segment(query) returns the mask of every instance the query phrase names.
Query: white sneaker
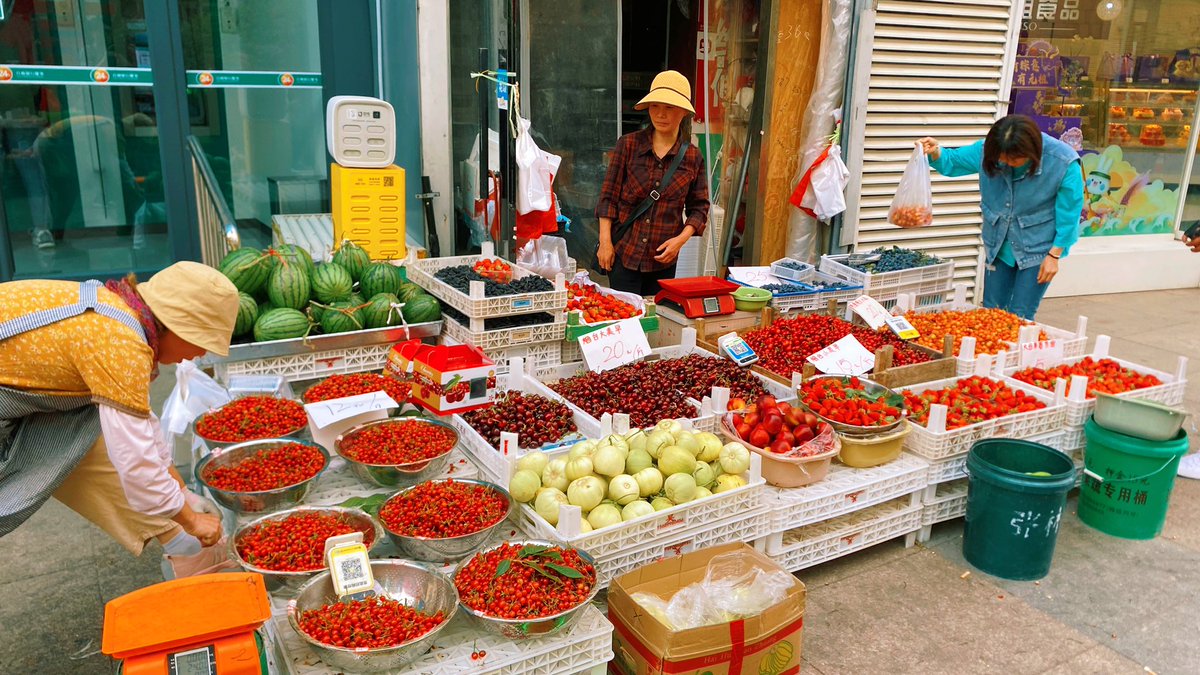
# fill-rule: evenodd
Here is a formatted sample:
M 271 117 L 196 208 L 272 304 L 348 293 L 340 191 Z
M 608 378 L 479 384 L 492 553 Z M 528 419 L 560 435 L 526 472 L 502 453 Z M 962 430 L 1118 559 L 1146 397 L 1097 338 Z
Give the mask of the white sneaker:
M 45 230 L 40 230 L 33 233 L 33 242 L 36 247 L 40 249 L 55 248 L 55 243 L 52 232 Z
M 1177 476 L 1193 479 L 1200 479 L 1200 452 L 1184 456 L 1179 462 Z

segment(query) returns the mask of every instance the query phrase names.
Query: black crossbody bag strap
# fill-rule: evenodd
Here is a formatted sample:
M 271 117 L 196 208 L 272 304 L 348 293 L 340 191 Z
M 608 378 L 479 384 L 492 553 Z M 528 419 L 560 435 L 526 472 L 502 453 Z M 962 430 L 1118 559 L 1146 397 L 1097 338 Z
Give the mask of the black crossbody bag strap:
M 635 221 L 651 208 L 655 202 L 659 200 L 661 196 L 657 189 L 652 189 L 650 193 L 634 210 L 627 220 L 619 224 L 618 228 L 611 234 L 611 240 L 614 247 L 618 245 L 621 240 L 633 227 Z M 690 143 L 685 140 L 681 144 L 677 153 L 661 179 L 660 184 L 664 187 L 669 184 L 674 174 L 682 162 Z

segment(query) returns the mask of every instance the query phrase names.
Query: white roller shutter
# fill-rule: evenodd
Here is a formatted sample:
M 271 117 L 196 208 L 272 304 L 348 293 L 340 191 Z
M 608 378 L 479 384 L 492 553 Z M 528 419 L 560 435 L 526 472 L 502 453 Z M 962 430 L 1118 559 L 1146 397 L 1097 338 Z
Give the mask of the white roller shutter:
M 933 176 L 934 224 L 924 228 L 903 230 L 886 223 L 887 211 L 915 139 L 925 136 L 937 137 L 947 146 L 967 144 L 983 137 L 995 120 L 1007 113 L 1010 81 L 1023 0 L 878 0 L 874 10 L 863 13 L 858 41 L 847 154 L 851 175 L 861 175 L 861 183 L 852 181 L 847 190 L 847 209 L 841 244 L 863 251 L 883 245 L 896 245 L 923 250 L 956 261 L 956 281 L 974 287 L 983 265 L 978 179 Z

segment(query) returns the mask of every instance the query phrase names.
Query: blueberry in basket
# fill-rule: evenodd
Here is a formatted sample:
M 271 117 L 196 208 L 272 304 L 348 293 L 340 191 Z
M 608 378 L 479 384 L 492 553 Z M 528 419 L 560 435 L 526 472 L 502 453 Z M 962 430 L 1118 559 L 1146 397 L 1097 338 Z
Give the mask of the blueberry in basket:
M 502 284 L 483 276 L 467 265 L 460 265 L 441 269 L 434 274 L 436 278 L 464 293 L 470 295 L 470 281 L 480 281 L 484 283 L 486 297 L 493 297 L 518 294 L 553 291 L 554 287 L 553 283 L 538 275 L 531 275 L 515 279 L 510 283 Z

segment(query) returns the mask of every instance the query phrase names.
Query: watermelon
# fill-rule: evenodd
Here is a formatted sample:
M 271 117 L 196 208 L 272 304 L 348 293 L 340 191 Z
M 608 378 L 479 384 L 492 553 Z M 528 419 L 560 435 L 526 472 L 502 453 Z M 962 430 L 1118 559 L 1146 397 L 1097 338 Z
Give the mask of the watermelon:
M 436 321 L 441 319 L 441 309 L 439 301 L 434 297 L 423 294 L 406 301 L 401 311 L 406 323 L 422 323 Z
M 319 302 L 328 304 L 336 301 L 347 300 L 353 292 L 353 281 L 349 273 L 341 266 L 335 263 L 327 263 L 317 267 L 312 277 L 312 293 Z
M 228 278 L 240 292 L 252 295 L 259 293 L 266 286 L 271 270 L 271 257 L 266 257 L 257 249 L 244 247 L 231 251 L 223 258 L 218 266 L 218 270 Z
M 306 311 L 307 315 L 312 319 L 314 323 L 319 324 L 325 312 L 327 311 L 323 305 L 311 301 Z
M 311 284 L 309 275 L 301 265 L 286 263 L 277 266 L 271 273 L 267 286 L 267 293 L 269 301 L 277 307 L 300 310 L 306 307 L 310 299 L 310 292 Z
M 361 291 L 365 297 L 370 298 L 382 293 L 397 295 L 403 283 L 402 275 L 399 267 L 385 262 L 373 264 L 367 268 L 359 281 Z
M 272 249 L 277 256 L 277 266 L 281 266 L 285 263 L 292 265 L 300 265 L 310 278 L 314 272 L 315 268 L 313 260 L 308 251 L 294 244 L 284 244 Z
M 396 294 L 400 299 L 401 301 L 406 303 L 418 297 L 426 294 L 422 288 L 412 283 L 406 282 L 401 285 L 400 291 Z
M 347 301 L 353 306 L 362 306 L 368 302 L 360 292 L 354 292 Z
M 259 316 L 253 327 L 255 341 L 266 341 L 297 338 L 305 336 L 313 326 L 308 318 L 301 312 L 295 309 L 287 308 L 278 308 L 269 311 Z
M 341 246 L 333 256 L 332 261 L 344 267 L 350 274 L 354 281 L 360 281 L 363 274 L 370 264 L 370 258 L 367 252 L 357 244 L 348 239 L 343 241 Z
M 365 323 L 367 328 L 378 328 L 402 324 L 401 312 L 392 310 L 392 305 L 400 303 L 398 297 L 389 293 L 381 293 L 373 296 L 366 307 L 362 310 Z
M 321 321 L 322 330 L 326 333 L 332 334 L 360 330 L 364 327 L 362 310 L 351 310 L 356 306 L 344 301 L 334 303 L 325 311 Z
M 250 295 L 244 292 L 239 292 L 239 307 L 233 333 L 234 336 L 240 336 L 251 332 L 259 315 L 259 308 L 256 300 Z

